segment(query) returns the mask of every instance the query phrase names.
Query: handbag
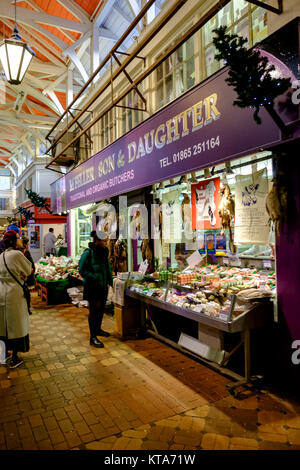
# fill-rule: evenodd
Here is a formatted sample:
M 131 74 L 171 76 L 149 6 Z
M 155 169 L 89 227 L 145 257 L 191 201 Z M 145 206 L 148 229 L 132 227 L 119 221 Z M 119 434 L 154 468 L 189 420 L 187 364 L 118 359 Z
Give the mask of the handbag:
M 5 257 L 5 253 L 3 251 L 3 257 L 4 263 L 6 268 L 9 273 L 20 286 L 22 287 L 25 299 L 26 299 L 29 316 L 30 315 L 33 313 L 30 310 L 30 291 L 25 283 L 23 284 L 22 285 L 9 269 L 6 263 Z

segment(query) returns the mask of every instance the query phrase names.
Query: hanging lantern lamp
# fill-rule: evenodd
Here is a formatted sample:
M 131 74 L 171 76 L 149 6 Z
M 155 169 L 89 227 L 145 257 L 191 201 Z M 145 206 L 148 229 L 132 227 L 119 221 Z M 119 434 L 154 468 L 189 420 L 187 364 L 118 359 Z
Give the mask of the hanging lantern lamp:
M 7 81 L 11 84 L 17 85 L 20 84 L 24 76 L 35 53 L 26 43 L 22 41 L 17 27 L 16 16 L 16 0 L 15 1 L 15 24 L 12 36 L 8 39 L 4 39 L 0 46 L 0 58 L 6 77 Z

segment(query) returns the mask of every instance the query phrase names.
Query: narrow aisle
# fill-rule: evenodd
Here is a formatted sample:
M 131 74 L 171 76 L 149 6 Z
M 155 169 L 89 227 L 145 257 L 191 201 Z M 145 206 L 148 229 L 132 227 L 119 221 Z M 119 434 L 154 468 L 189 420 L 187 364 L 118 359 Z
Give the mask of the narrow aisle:
M 240 401 L 229 396 L 226 387 L 229 380 L 211 370 L 152 338 L 122 342 L 115 335 L 103 339 L 105 346 L 102 350 L 93 348 L 89 345 L 89 338 L 86 309 L 79 309 L 71 305 L 46 306 L 34 295 L 33 300 L 34 312 L 31 318 L 31 351 L 24 356 L 24 364 L 17 369 L 8 371 L 4 366 L 0 366 L 0 449 L 130 449 L 134 450 L 143 449 L 249 449 L 300 448 L 300 405 L 285 401 L 265 391 Z M 113 333 L 114 323 L 112 318 L 106 314 L 103 327 Z

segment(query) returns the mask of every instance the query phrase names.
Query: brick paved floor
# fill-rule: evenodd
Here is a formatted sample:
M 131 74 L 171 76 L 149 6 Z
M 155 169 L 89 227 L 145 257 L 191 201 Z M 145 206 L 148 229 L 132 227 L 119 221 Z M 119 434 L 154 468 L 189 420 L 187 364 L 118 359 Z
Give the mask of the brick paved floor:
M 241 401 L 229 396 L 226 386 L 229 380 L 219 374 L 152 338 L 141 340 L 120 341 L 114 334 L 109 338 L 104 338 L 105 349 L 90 348 L 87 321 L 87 310 L 77 308 L 71 305 L 45 306 L 34 294 L 33 301 L 34 306 L 31 321 L 31 349 L 24 357 L 25 363 L 14 371 L 0 365 L 0 449 L 46 449 L 148 450 L 199 449 L 219 450 L 228 449 L 300 449 L 300 404 L 278 396 L 266 390 L 251 394 Z M 104 328 L 113 333 L 114 329 L 113 317 L 105 315 Z

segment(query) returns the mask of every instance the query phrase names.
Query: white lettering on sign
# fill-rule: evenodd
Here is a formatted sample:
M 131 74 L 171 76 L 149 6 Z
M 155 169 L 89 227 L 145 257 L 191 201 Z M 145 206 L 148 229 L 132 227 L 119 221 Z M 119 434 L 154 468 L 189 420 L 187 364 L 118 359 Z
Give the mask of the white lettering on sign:
M 69 186 L 70 192 L 71 192 L 85 185 L 94 181 L 94 167 L 90 167 L 79 173 L 70 179 Z
M 201 100 L 185 110 L 174 116 L 154 129 L 133 141 L 128 143 L 128 163 L 131 163 L 147 155 L 151 154 L 154 148 L 160 149 L 173 142 L 176 141 L 192 132 L 197 131 L 203 127 L 210 124 L 220 118 L 221 114 L 217 107 L 217 103 L 218 97 L 217 93 L 212 93 L 211 95 Z M 186 149 L 186 154 L 192 155 L 191 149 Z M 203 146 L 197 153 L 205 150 L 205 142 Z M 214 146 L 214 141 L 209 148 Z M 195 151 L 192 153 L 195 155 Z

